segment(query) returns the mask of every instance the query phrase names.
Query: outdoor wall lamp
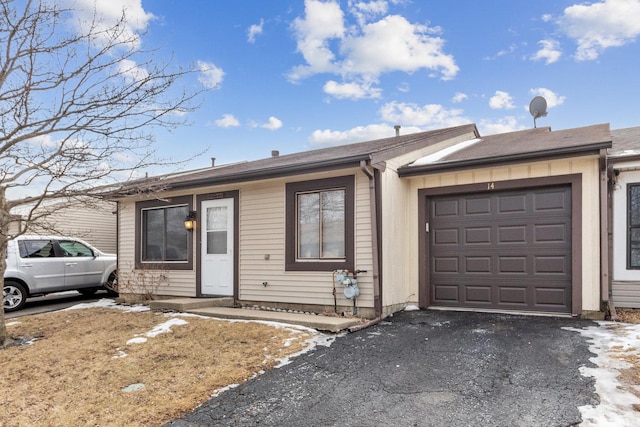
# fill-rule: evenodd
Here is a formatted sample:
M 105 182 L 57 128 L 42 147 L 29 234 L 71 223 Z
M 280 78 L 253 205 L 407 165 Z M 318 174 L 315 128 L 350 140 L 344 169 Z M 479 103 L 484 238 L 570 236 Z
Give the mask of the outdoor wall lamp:
M 195 228 L 196 220 L 196 212 L 194 211 L 189 211 L 188 215 L 187 216 L 184 221 L 184 225 L 186 230 L 190 231 L 194 229 Z

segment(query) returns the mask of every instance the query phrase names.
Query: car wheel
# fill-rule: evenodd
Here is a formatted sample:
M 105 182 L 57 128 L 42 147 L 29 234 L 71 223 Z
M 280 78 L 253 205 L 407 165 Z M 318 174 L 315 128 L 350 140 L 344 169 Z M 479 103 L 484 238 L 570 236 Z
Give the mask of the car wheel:
M 109 277 L 107 281 L 104 285 L 104 288 L 108 291 L 108 295 L 113 296 L 117 296 L 119 295 L 118 291 L 117 272 L 114 271 Z
M 17 282 L 11 281 L 5 281 L 3 289 L 3 303 L 5 312 L 9 312 L 17 310 L 21 308 L 25 304 L 27 296 L 27 292 L 24 286 Z
M 91 296 L 96 294 L 97 290 L 96 288 L 87 288 L 85 289 L 78 289 L 77 291 L 83 295 L 86 296 Z

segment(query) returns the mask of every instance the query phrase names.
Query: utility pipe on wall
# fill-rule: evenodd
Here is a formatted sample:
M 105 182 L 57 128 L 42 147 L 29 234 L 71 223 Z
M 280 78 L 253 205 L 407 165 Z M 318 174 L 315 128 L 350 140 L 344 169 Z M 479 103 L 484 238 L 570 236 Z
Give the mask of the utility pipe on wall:
M 367 161 L 361 159 L 360 164 L 361 169 L 365 175 L 369 178 L 371 227 L 373 268 L 372 274 L 373 282 L 374 306 L 376 318 L 377 322 L 381 319 L 382 311 L 382 303 L 381 299 L 382 293 L 382 289 L 380 276 L 379 253 L 380 253 L 379 246 L 378 225 L 376 185 L 376 180 L 374 174 L 369 170 Z

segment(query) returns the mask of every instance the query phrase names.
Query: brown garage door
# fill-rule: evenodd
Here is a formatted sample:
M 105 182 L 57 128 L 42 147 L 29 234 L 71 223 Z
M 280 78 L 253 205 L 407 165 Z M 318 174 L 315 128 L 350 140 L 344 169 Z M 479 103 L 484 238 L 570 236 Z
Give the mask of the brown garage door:
M 433 197 L 428 202 L 429 221 L 430 303 L 435 306 L 462 307 L 545 312 L 571 313 L 571 186 L 449 196 Z

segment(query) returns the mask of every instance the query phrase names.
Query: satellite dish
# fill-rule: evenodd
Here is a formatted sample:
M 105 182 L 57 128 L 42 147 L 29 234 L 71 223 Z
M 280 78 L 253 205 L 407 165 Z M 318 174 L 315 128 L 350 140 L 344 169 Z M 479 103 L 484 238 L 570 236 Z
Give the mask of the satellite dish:
M 533 117 L 534 121 L 534 129 L 536 126 L 536 119 L 540 117 L 545 117 L 547 114 L 547 103 L 545 98 L 541 96 L 535 96 L 530 103 L 529 108 L 530 113 Z

